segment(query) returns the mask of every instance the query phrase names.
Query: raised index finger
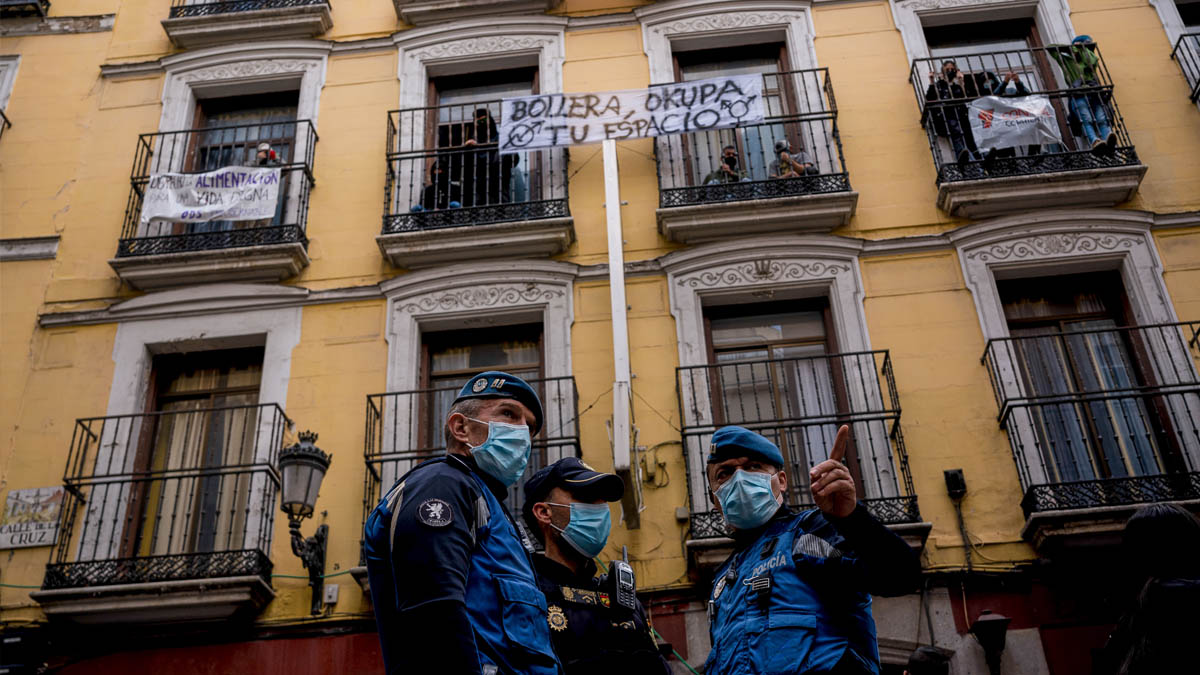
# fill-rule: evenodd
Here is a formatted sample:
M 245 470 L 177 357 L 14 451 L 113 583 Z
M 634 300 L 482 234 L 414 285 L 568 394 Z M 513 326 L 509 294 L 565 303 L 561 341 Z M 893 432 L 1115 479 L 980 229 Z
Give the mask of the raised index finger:
M 843 462 L 846 452 L 848 444 L 849 429 L 848 425 L 842 425 L 837 432 L 833 448 L 829 456 L 832 460 Z

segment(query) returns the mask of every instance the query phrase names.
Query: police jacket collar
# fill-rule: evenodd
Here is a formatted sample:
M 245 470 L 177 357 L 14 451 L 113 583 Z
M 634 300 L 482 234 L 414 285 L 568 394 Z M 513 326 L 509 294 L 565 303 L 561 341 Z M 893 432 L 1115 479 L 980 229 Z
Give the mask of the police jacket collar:
M 756 528 L 745 530 L 734 530 L 732 537 L 735 543 L 734 550 L 739 551 L 753 544 L 761 536 L 763 532 L 773 524 L 782 519 L 790 519 L 794 514 L 793 510 L 785 504 L 780 506 L 773 516 L 765 523 Z
M 556 585 L 577 585 L 583 582 L 590 586 L 597 569 L 595 563 L 590 559 L 583 562 L 580 566 L 578 572 L 573 572 L 566 566 L 540 553 L 533 556 L 534 565 L 540 577 Z
M 456 454 L 447 452 L 447 463 L 461 470 L 472 472 L 480 477 L 498 500 L 503 502 L 507 498 L 508 490 L 502 483 L 478 467 L 473 457 Z

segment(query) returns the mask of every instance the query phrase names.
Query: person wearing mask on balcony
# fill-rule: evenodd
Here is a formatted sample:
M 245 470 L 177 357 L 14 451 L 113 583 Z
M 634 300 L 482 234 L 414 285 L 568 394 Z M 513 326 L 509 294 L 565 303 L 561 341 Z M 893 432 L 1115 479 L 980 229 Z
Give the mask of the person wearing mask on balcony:
M 1051 45 L 1046 53 L 1058 63 L 1066 81 L 1071 89 L 1101 87 L 1099 56 L 1095 53 L 1096 45 L 1089 35 L 1079 35 L 1068 45 Z M 1106 102 L 1107 92 L 1097 91 L 1072 95 L 1070 99 L 1071 108 L 1093 153 L 1098 154 L 1110 154 L 1115 150 L 1118 138 L 1110 126 Z
M 770 163 L 768 173 L 770 178 L 774 179 L 795 178 L 806 175 L 816 175 L 820 173 L 805 150 L 792 152 L 789 141 L 784 138 L 775 143 L 774 147 L 777 158 Z
M 809 470 L 810 490 L 817 508 L 796 512 L 784 503 L 791 488 L 781 451 L 765 437 L 739 426 L 726 426 L 712 434 L 707 470 L 710 496 L 732 530 L 735 550 L 716 572 L 708 606 L 712 647 L 704 672 L 731 675 L 770 673 L 845 675 L 877 675 L 881 671 L 870 594 L 890 596 L 911 592 L 919 583 L 920 563 L 910 546 L 876 520 L 856 498 L 854 479 L 842 461 L 848 444 L 849 427 L 840 427 L 828 459 Z
M 449 209 L 455 209 L 461 207 L 462 195 L 461 183 L 452 179 L 439 158 L 432 163 L 429 170 L 430 176 L 429 183 L 424 186 L 420 203 L 413 205 L 410 211 L 417 212 Z
M 988 88 L 984 90 L 990 95 L 1010 98 L 1028 96 L 1030 92 L 1016 72 L 1009 72 L 1002 79 L 997 78 L 990 82 Z M 1011 147 L 993 148 L 987 151 L 984 157 L 984 167 L 989 170 L 993 167 L 996 159 L 1003 158 L 1011 158 L 1016 156 L 1016 148 Z M 1040 155 L 1041 145 L 1037 144 L 1027 145 L 1026 156 Z
M 947 60 L 943 62 L 940 74 L 929 72 L 929 83 L 926 92 L 928 123 L 932 123 L 935 133 L 950 140 L 954 157 L 959 164 L 964 164 L 972 159 L 977 160 L 981 159 L 975 140 L 972 134 L 966 104 L 972 99 L 977 97 L 976 78 L 965 78 L 953 60 Z M 938 103 L 943 101 L 950 103 Z
M 519 155 L 513 153 L 501 155 L 499 151 L 499 133 L 497 124 L 488 108 L 480 107 L 474 111 L 473 124 L 467 127 L 467 136 L 464 142 L 465 155 L 464 160 L 463 190 L 471 206 L 494 205 L 511 201 L 510 189 L 513 171 L 519 160 Z
M 739 156 L 735 145 L 726 145 L 722 150 L 722 154 L 717 163 L 717 167 L 706 175 L 703 180 L 703 185 L 709 185 L 726 183 L 749 182 L 746 170 L 739 170 Z
M 539 589 L 524 536 L 501 501 L 523 474 L 531 452 L 531 436 L 537 434 L 543 424 L 542 404 L 533 389 L 521 378 L 491 370 L 470 378 L 449 410 L 445 425 L 446 455 L 420 464 L 395 482 L 366 520 L 363 546 L 384 663 L 388 675 L 419 673 L 559 675 L 561 669 L 552 648 L 545 599 Z
M 534 554 L 534 566 L 548 605 L 548 621 L 555 650 L 567 675 L 608 675 L 615 672 L 643 675 L 668 675 L 671 671 L 657 649 L 657 642 L 649 627 L 646 611 L 632 590 L 626 594 L 617 593 L 618 573 L 610 568 L 605 576 L 597 579 L 595 558 L 604 550 L 612 523 L 608 503 L 621 500 L 625 487 L 618 475 L 596 472 L 577 458 L 568 456 L 538 471 L 525 483 L 523 516 L 527 525 L 544 547 L 544 554 Z

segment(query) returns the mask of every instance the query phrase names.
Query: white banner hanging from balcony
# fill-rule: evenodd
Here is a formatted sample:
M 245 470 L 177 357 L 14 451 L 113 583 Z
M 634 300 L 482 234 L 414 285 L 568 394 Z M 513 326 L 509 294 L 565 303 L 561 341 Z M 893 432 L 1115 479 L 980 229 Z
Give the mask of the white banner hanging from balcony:
M 281 172 L 279 167 L 252 167 L 236 166 L 203 173 L 162 173 L 152 174 L 146 187 L 140 221 L 145 222 L 156 219 L 178 222 L 205 222 L 213 220 L 250 220 L 273 219 L 277 208 Z
M 1034 96 L 1012 97 L 985 96 L 974 100 L 969 104 L 971 131 L 978 147 L 983 151 L 999 148 L 1025 148 L 1031 145 L 1062 143 L 1054 108 L 1047 96 Z
M 759 123 L 764 120 L 763 77 L 759 73 L 716 78 L 655 86 L 645 89 L 589 93 L 537 95 L 503 99 L 499 131 L 499 149 L 502 154 L 540 148 L 600 143 L 605 140 L 631 140 L 667 135 L 706 131 Z
M 3 515 L 0 519 L 0 549 L 20 548 L 53 545 L 56 540 L 59 524 L 59 515 L 64 496 L 64 488 L 60 486 L 50 487 L 9 490 Z

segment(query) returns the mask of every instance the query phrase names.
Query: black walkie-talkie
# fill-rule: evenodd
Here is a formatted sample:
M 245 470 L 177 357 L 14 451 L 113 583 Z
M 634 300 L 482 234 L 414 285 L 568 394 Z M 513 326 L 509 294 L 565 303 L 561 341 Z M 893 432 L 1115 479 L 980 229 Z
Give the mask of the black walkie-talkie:
M 636 584 L 634 572 L 628 561 L 627 548 L 623 546 L 622 550 L 623 560 L 615 560 L 610 563 L 609 577 L 612 584 L 612 593 L 618 605 L 629 610 L 636 610 Z

